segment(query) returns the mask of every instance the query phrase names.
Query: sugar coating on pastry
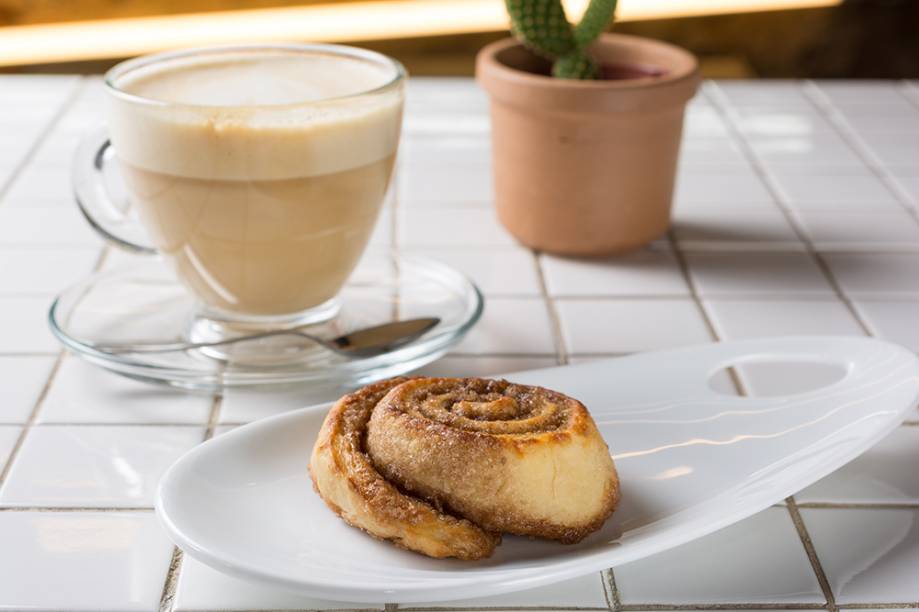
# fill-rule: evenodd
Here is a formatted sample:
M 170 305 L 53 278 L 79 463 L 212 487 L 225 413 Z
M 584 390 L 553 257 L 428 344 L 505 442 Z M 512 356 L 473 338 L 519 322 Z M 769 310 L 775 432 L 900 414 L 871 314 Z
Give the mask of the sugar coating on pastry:
M 405 548 L 435 557 L 482 558 L 490 555 L 500 540 L 497 534 L 508 533 L 575 543 L 600 528 L 614 510 L 619 498 L 618 478 L 607 447 L 585 407 L 572 398 L 547 389 L 494 380 L 469 378 L 405 378 L 377 383 L 341 399 L 328 414 L 311 457 L 310 470 L 315 487 L 326 503 L 348 523 Z
M 607 447 L 585 407 L 577 400 L 547 389 L 488 379 L 429 378 L 409 380 L 392 389 L 374 409 L 368 428 L 366 447 L 378 471 L 404 490 L 439 505 L 489 531 L 546 538 L 574 544 L 598 529 L 613 512 L 619 497 L 618 478 Z
M 382 397 L 406 379 L 392 379 L 368 386 L 339 400 L 327 415 L 312 453 L 309 469 L 315 489 L 330 508 L 350 525 L 362 529 L 374 537 L 390 541 L 398 546 L 436 558 L 451 557 L 468 560 L 489 557 L 500 540 L 500 535 L 487 532 L 465 519 L 445 514 L 424 500 L 404 494 L 377 472 L 363 448 L 367 423 L 374 408 Z

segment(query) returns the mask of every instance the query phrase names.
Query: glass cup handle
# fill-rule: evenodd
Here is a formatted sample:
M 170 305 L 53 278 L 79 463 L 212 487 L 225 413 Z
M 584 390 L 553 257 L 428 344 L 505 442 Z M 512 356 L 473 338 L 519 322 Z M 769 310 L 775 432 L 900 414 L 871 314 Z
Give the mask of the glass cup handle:
M 145 236 L 142 228 L 136 220 L 129 217 L 127 213 L 129 206 L 127 199 L 121 203 L 112 198 L 105 180 L 106 165 L 114 163 L 113 152 L 107 129 L 99 128 L 89 132 L 81 141 L 74 156 L 71 173 L 72 184 L 77 205 L 92 228 L 107 241 L 132 253 L 148 255 L 156 255 L 156 249 L 145 244 Z

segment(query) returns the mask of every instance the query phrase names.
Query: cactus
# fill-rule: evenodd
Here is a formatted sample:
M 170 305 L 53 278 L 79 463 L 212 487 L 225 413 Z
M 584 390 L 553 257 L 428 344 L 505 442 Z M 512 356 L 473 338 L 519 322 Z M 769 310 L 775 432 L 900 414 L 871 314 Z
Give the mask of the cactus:
M 553 61 L 552 73 L 554 77 L 572 79 L 594 79 L 600 76 L 599 67 L 585 50 L 609 25 L 614 16 L 617 0 L 590 0 L 580 22 L 574 26 L 568 22 L 561 0 L 505 0 L 514 33 L 523 44 L 535 53 Z

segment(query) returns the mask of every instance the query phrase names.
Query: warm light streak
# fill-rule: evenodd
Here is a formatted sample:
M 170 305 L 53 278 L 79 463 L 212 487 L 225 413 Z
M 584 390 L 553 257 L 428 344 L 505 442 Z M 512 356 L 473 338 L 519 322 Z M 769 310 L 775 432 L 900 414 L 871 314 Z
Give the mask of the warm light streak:
M 124 57 L 175 48 L 245 42 L 289 41 L 346 42 L 498 31 L 508 28 L 502 0 L 377 0 L 364 2 L 261 9 L 5 27 L 0 28 L 0 66 L 93 60 Z M 618 19 L 622 21 L 829 6 L 840 4 L 840 0 L 630 0 L 619 0 Z M 571 15 L 575 17 L 583 10 L 587 0 L 568 0 L 566 4 Z

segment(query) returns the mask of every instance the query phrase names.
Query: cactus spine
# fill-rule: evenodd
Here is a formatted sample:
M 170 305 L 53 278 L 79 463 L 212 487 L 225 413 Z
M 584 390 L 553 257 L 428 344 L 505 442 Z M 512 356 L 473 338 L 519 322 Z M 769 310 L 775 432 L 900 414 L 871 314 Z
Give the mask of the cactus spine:
M 585 49 L 608 27 L 614 16 L 617 0 L 590 0 L 580 22 L 574 26 L 568 22 L 561 0 L 505 0 L 514 33 L 521 42 L 534 52 L 553 61 L 552 73 L 554 77 L 572 79 L 594 79 L 599 77 L 599 68 L 594 60 L 587 55 Z

